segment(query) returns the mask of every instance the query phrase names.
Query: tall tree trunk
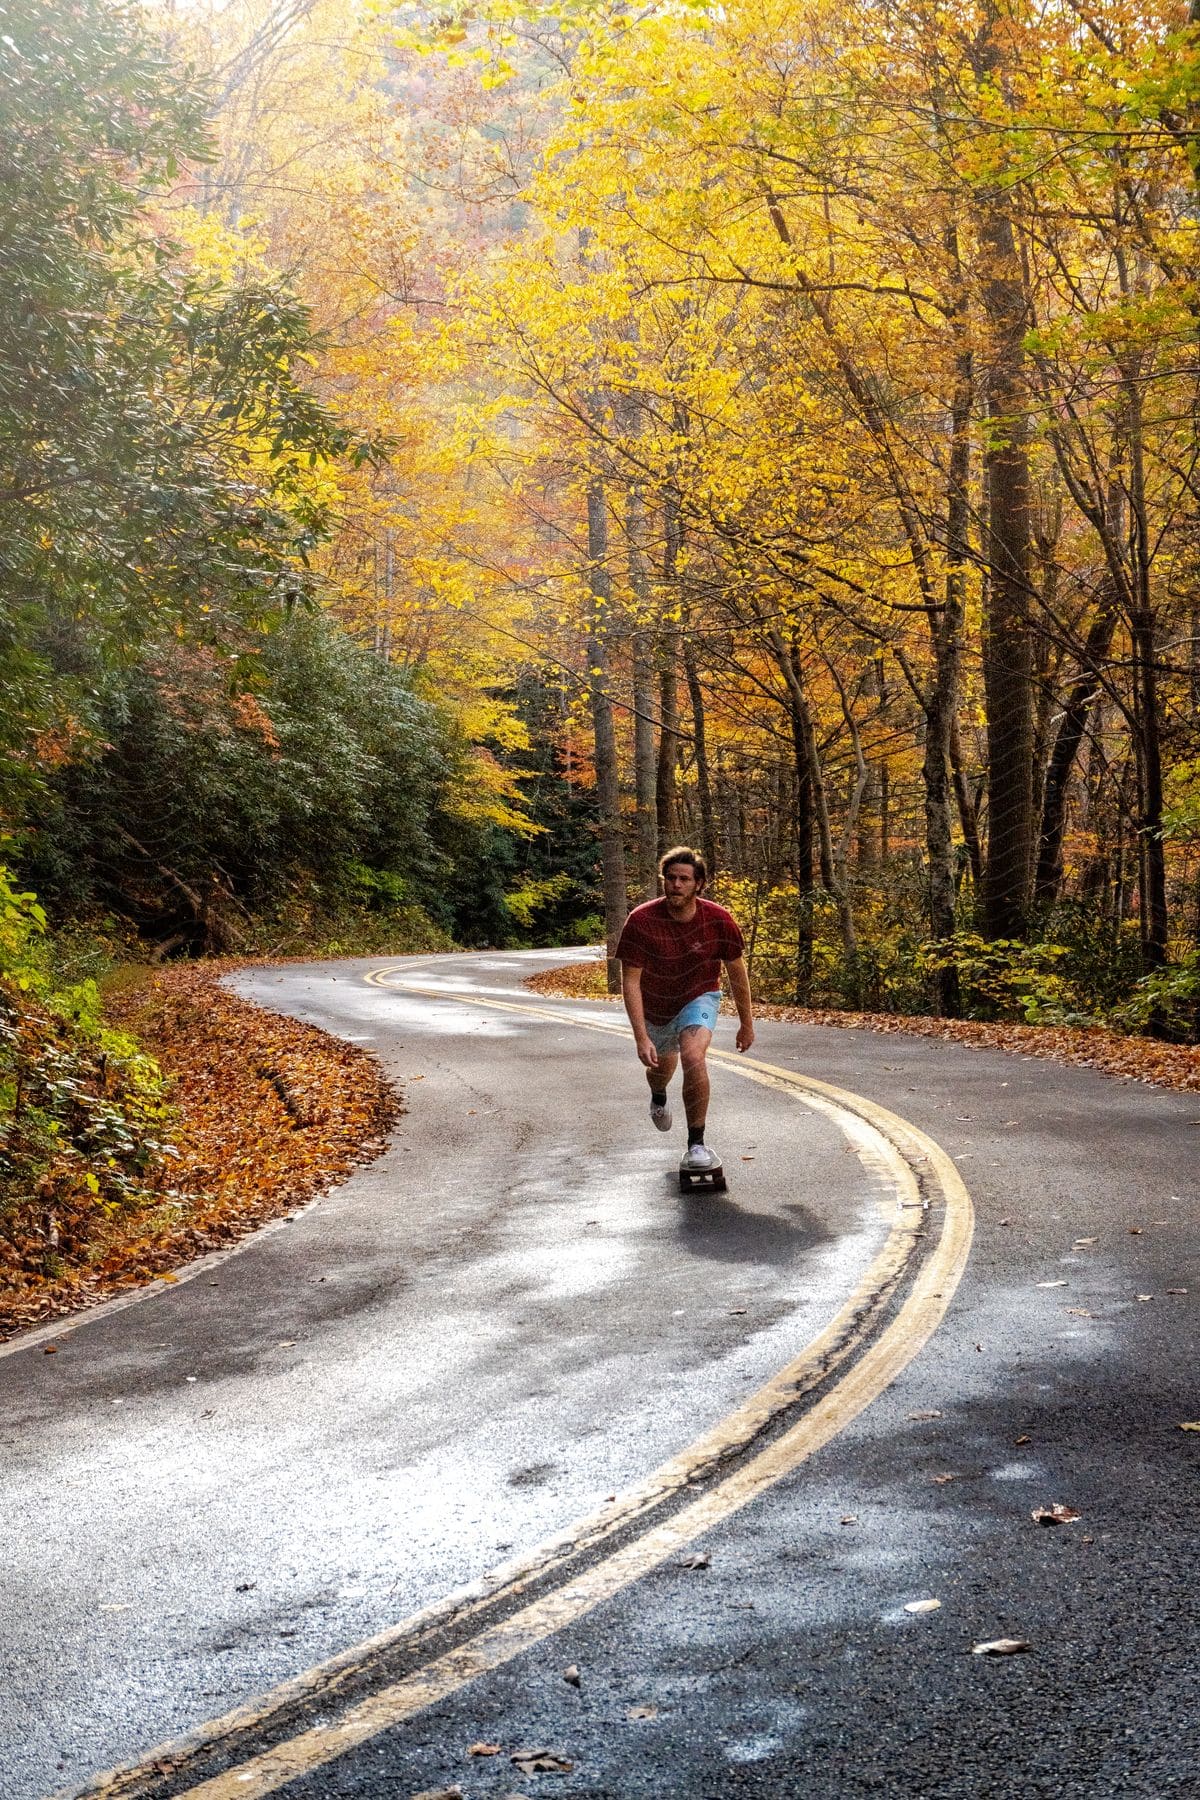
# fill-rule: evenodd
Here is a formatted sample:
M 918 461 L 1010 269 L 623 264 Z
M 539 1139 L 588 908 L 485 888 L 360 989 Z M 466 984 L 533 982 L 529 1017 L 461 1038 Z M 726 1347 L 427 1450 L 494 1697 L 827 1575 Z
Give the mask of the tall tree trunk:
M 1147 968 L 1158 967 L 1167 960 L 1169 927 L 1162 820 L 1164 803 L 1157 675 L 1156 625 L 1152 610 L 1138 610 L 1132 617 L 1134 716 L 1138 805 L 1138 856 L 1140 903 L 1139 913 L 1143 960 Z
M 1092 620 L 1082 657 L 1083 669 L 1069 690 L 1046 771 L 1034 896 L 1038 906 L 1051 905 L 1058 899 L 1063 876 L 1063 848 L 1070 777 L 1099 689 L 1098 672 L 1109 651 L 1116 625 L 1116 598 L 1111 582 L 1106 582 L 1096 617 Z
M 966 301 L 959 284 L 952 315 L 957 340 L 951 408 L 951 438 L 947 484 L 947 562 L 940 618 L 929 614 L 934 656 L 933 682 L 928 694 L 922 770 L 929 891 L 928 898 L 931 934 L 936 942 L 950 943 L 956 929 L 956 889 L 952 827 L 952 771 L 955 744 L 970 523 L 970 427 L 974 390 L 974 365 L 966 334 Z M 939 1015 L 956 1018 L 962 1008 L 957 970 L 949 960 L 934 973 L 934 1000 Z M 945 232 L 946 250 L 957 272 L 959 251 L 957 225 L 951 218 Z
M 982 193 L 975 218 L 983 263 L 983 298 L 989 331 L 985 385 L 987 416 L 984 462 L 987 493 L 985 555 L 989 576 L 983 636 L 983 668 L 988 750 L 988 839 L 984 886 L 984 929 L 991 938 L 1020 937 L 1025 925 L 1032 860 L 1032 636 L 1030 616 L 1031 534 L 1028 440 L 1030 400 L 1024 347 L 1030 316 L 1007 191 L 997 187 Z M 1003 57 L 991 7 L 978 53 L 981 77 L 999 82 Z
M 1157 627 L 1152 597 L 1152 570 L 1143 431 L 1143 366 L 1137 357 L 1125 369 L 1129 430 L 1129 515 L 1134 604 L 1131 611 L 1133 706 L 1139 803 L 1139 852 L 1140 924 L 1143 959 L 1147 968 L 1159 967 L 1168 959 L 1169 931 L 1164 842 L 1162 833 L 1164 800 L 1161 747 L 1161 711 L 1158 693 Z
M 634 757 L 637 882 L 644 899 L 653 899 L 657 893 L 657 856 L 658 850 L 657 783 L 658 769 L 654 738 L 653 701 L 653 664 L 650 648 L 652 638 L 650 578 L 645 547 L 646 525 L 644 499 L 636 483 L 629 491 L 627 507 L 627 542 L 630 582 L 635 611 L 632 642 L 632 675 L 634 718 Z
M 669 631 L 660 640 L 659 703 L 660 730 L 656 770 L 656 815 L 657 849 L 660 856 L 675 843 L 677 836 L 676 774 L 678 759 L 678 701 L 677 648 L 674 632 Z
M 660 728 L 656 777 L 656 808 L 659 856 L 678 841 L 676 780 L 679 756 L 678 633 L 674 620 L 678 602 L 678 562 L 683 536 L 681 509 L 678 494 L 668 490 L 663 502 L 663 617 L 660 623 L 659 648 L 659 706 Z
M 790 716 L 795 762 L 795 862 L 797 897 L 795 1001 L 805 1003 L 811 997 L 814 963 L 814 935 L 813 912 L 815 892 L 814 869 L 814 813 L 807 745 L 802 718 L 793 695 L 789 694 Z
M 822 883 L 837 905 L 844 954 L 850 966 L 857 956 L 857 943 L 852 904 L 847 886 L 839 881 L 825 787 L 812 716 L 805 688 L 798 647 L 786 645 L 777 627 L 767 628 L 767 638 L 785 681 L 809 784 L 819 855 Z
M 685 677 L 690 699 L 693 726 L 697 792 L 700 812 L 701 852 L 706 864 L 709 882 L 715 878 L 717 863 L 717 844 L 714 817 L 713 794 L 708 756 L 704 701 L 694 650 L 685 627 L 683 653 Z
M 976 801 L 967 783 L 957 711 L 951 725 L 950 748 L 951 767 L 957 808 L 971 877 L 977 897 L 982 892 L 983 862 Z
M 621 816 L 618 759 L 609 682 L 609 640 L 612 622 L 612 584 L 608 561 L 608 531 L 603 483 L 598 477 L 589 484 L 587 496 L 588 530 L 588 580 L 593 602 L 589 630 L 589 697 L 593 727 L 607 952 L 607 984 L 610 994 L 620 991 L 620 970 L 614 952 L 628 908 L 625 854 Z
M 882 867 L 886 870 L 890 857 L 890 804 L 891 796 L 890 767 L 886 758 L 880 766 L 880 855 Z

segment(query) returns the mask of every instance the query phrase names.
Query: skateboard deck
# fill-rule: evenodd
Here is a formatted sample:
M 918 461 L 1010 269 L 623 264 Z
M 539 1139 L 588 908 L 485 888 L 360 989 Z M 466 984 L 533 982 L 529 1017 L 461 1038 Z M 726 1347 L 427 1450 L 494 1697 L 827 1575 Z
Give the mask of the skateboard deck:
M 707 1170 L 692 1170 L 680 1168 L 679 1173 L 679 1189 L 681 1194 L 704 1193 L 721 1193 L 727 1191 L 727 1184 L 721 1165 Z

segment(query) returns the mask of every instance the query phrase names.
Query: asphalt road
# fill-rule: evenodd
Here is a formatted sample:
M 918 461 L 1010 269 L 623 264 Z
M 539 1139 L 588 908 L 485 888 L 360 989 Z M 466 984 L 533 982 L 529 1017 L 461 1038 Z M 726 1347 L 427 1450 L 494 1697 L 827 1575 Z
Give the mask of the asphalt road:
M 298 1217 L 189 1281 L 82 1323 L 46 1358 L 42 1333 L 1 1359 L 0 1793 L 19 1800 L 70 1789 L 355 1644 L 568 1527 L 722 1419 L 817 1333 L 882 1250 L 896 1199 L 889 1171 L 831 1118 L 718 1066 L 710 1132 L 732 1178 L 728 1202 L 681 1202 L 670 1177 L 683 1140 L 653 1133 L 629 1040 L 570 1022 L 617 1023 L 606 1007 L 533 1002 L 518 981 L 550 956 L 413 959 L 384 987 L 364 980 L 380 963 L 313 965 L 238 977 L 250 996 L 367 1043 L 403 1085 L 408 1108 L 387 1155 Z M 1196 1297 L 1200 1292 L 1200 1099 L 938 1041 L 766 1024 L 753 1055 L 869 1097 L 919 1126 L 953 1155 L 978 1211 L 974 1252 L 940 1329 L 883 1393 L 804 1463 L 698 1540 L 706 1567 L 670 1557 L 556 1634 L 277 1791 L 290 1797 L 406 1795 L 457 1785 L 469 1797 L 548 1791 L 570 1800 L 675 1796 L 1200 1795 L 1196 1718 L 1196 1467 Z M 970 1654 L 973 1643 L 1007 1636 L 1029 1641 L 1029 1652 L 993 1661 Z M 537 1772 L 510 1761 L 521 1748 L 549 1748 L 570 1769 Z M 1077 1522 L 1042 1528 L 1029 1512 L 1058 1501 L 1080 1512 Z M 397 980 L 443 988 L 442 1000 L 400 991 Z

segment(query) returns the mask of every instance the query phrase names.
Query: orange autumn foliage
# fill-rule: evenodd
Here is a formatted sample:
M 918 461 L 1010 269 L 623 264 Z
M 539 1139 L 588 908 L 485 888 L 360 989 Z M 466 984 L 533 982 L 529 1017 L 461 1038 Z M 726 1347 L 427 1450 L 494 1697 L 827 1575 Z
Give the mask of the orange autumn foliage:
M 171 1135 L 179 1157 L 158 1173 L 161 1186 L 146 1206 L 118 1214 L 89 1237 L 86 1250 L 52 1279 L 15 1262 L 0 1263 L 0 1339 L 40 1321 L 61 1317 L 141 1284 L 209 1252 L 226 1247 L 272 1219 L 290 1212 L 379 1152 L 401 1103 L 376 1064 L 364 1052 L 298 1021 L 271 1014 L 223 989 L 219 977 L 231 966 L 210 964 L 154 972 L 107 1005 L 109 1022 L 134 1032 L 170 1080 L 174 1120 Z

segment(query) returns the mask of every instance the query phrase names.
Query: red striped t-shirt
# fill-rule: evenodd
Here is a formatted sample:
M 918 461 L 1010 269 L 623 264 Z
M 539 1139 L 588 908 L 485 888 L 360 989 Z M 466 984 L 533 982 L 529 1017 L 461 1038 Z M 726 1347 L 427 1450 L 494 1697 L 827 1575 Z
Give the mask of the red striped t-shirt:
M 628 916 L 616 948 L 616 958 L 643 971 L 641 988 L 645 1017 L 650 1024 L 667 1024 L 691 999 L 720 989 L 720 965 L 740 958 L 745 950 L 742 934 L 732 915 L 720 905 L 698 896 L 694 916 L 684 924 L 673 920 L 664 897 L 639 905 Z

